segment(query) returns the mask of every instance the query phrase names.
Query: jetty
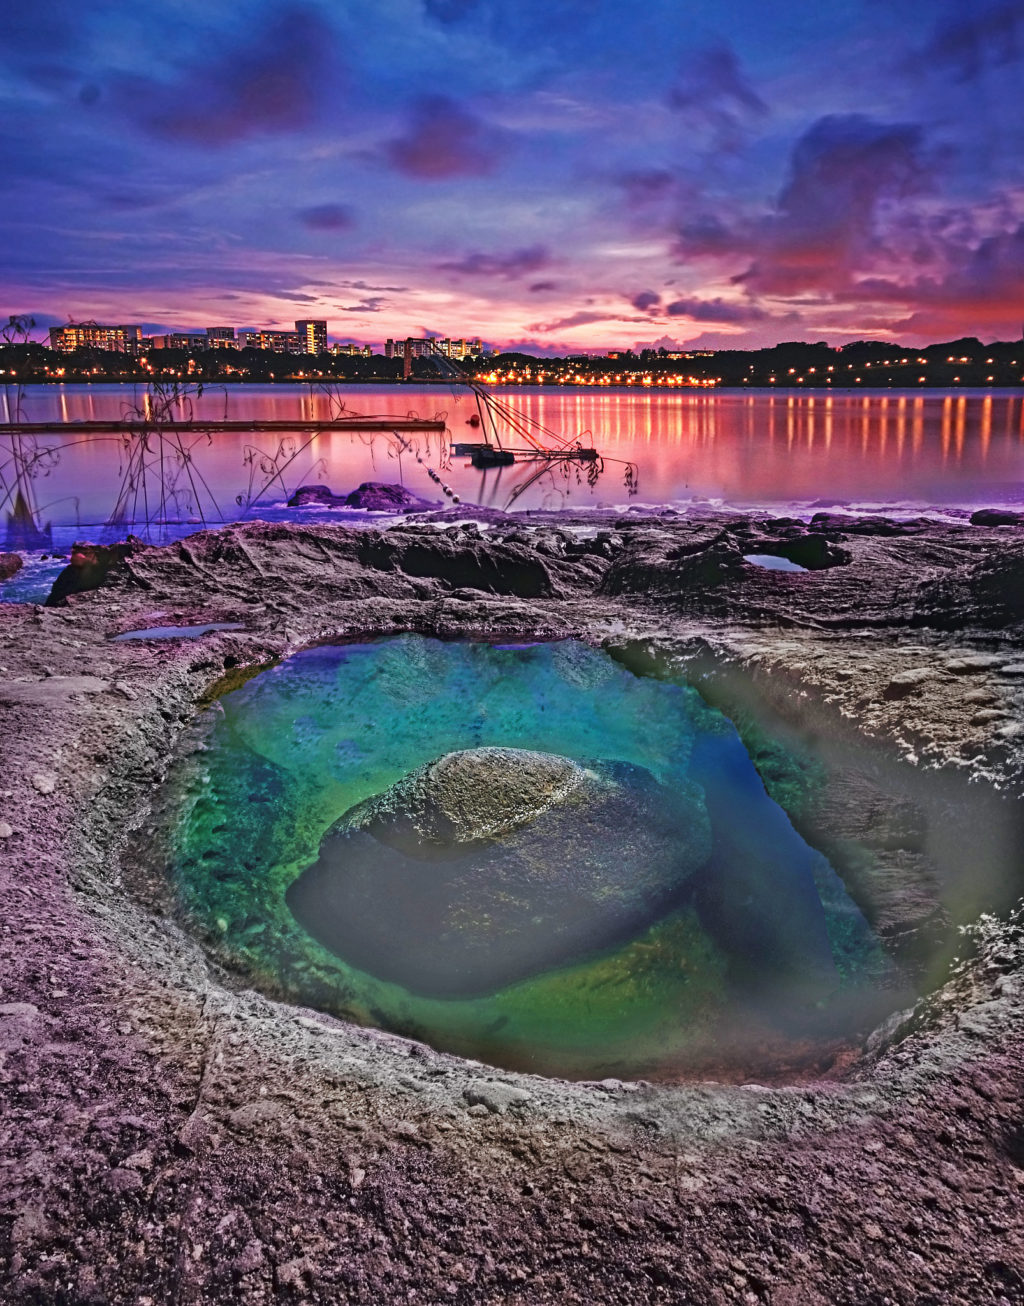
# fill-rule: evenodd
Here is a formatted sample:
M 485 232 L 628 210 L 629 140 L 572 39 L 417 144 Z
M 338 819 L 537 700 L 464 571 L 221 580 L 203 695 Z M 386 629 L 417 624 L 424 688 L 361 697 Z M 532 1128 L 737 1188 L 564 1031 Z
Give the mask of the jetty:
M 316 434 L 338 431 L 421 432 L 445 432 L 446 424 L 442 418 L 426 419 L 410 417 L 358 416 L 321 420 L 296 419 L 190 420 L 149 419 L 139 416 L 130 418 L 37 422 L 0 423 L 0 435 L 130 433 L 158 427 L 160 431 L 201 435 L 223 432 L 249 433 L 301 431 Z

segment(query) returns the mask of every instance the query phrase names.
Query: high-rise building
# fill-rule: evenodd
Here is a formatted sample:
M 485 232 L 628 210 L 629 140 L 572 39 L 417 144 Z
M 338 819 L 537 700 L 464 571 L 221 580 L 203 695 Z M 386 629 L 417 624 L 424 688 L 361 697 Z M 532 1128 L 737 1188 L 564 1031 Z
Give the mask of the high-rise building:
M 90 347 L 134 354 L 141 347 L 142 335 L 140 325 L 110 325 L 98 324 L 94 320 L 81 323 L 70 323 L 66 326 L 51 328 L 49 332 L 51 349 L 68 353 L 80 348 Z
M 482 352 L 483 347 L 481 339 L 466 340 L 437 337 L 415 338 L 410 337 L 406 340 L 387 339 L 385 343 L 385 357 L 390 358 L 404 357 L 405 345 L 409 344 L 412 357 L 418 358 L 437 352 L 446 357 L 460 360 Z
M 327 351 L 327 320 L 301 320 L 295 322 L 295 330 L 304 346 L 303 352 L 311 354 L 319 354 Z
M 372 346 L 368 345 L 360 345 L 353 343 L 337 344 L 330 347 L 330 352 L 335 355 L 349 356 L 372 357 Z
M 306 353 L 305 344 L 298 332 L 280 331 L 240 331 L 237 338 L 239 348 L 252 348 L 281 353 Z

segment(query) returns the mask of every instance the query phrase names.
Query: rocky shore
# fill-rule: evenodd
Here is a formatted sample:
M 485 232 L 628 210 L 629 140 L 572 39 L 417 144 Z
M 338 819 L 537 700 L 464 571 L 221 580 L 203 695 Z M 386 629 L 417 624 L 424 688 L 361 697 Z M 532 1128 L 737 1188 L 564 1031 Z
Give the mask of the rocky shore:
M 578 637 L 602 644 L 635 670 L 685 669 L 713 703 L 814 748 L 828 775 L 811 808 L 793 815 L 802 833 L 844 868 L 848 888 L 899 962 L 917 975 L 935 937 L 1022 892 L 1019 803 L 1024 785 L 1024 529 L 1009 525 L 748 517 L 486 515 L 469 525 L 453 513 L 415 514 L 386 531 L 255 523 L 197 535 L 171 546 L 81 550 L 48 606 L 0 605 L 0 892 L 0 1299 L 12 1303 L 402 1302 L 645 1303 L 1011 1303 L 1024 1298 L 1024 927 L 983 916 L 944 983 L 814 1075 L 749 1083 L 572 1083 L 496 1070 L 265 998 L 187 934 L 144 854 L 166 773 L 202 705 L 248 672 L 318 640 L 405 629 L 449 636 Z M 237 622 L 196 639 L 113 641 L 116 635 L 150 627 Z M 943 876 L 966 863 L 973 891 L 951 910 Z M 940 849 L 922 832 L 942 818 Z

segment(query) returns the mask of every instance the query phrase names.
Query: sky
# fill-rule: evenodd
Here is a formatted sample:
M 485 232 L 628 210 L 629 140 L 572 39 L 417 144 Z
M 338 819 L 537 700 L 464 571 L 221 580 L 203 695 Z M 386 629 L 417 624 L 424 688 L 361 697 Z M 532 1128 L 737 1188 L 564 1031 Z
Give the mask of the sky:
M 640 346 L 753 348 L 783 340 L 895 339 L 912 345 L 957 338 L 1019 339 L 1024 316 L 1024 0 L 824 0 L 820 4 L 737 0 L 231 0 L 39 0 L 6 8 L 0 45 L 0 313 L 31 313 L 41 328 L 72 320 L 143 323 L 147 330 L 292 326 L 296 319 L 326 317 L 332 338 L 379 344 L 387 337 L 439 333 L 547 355 Z

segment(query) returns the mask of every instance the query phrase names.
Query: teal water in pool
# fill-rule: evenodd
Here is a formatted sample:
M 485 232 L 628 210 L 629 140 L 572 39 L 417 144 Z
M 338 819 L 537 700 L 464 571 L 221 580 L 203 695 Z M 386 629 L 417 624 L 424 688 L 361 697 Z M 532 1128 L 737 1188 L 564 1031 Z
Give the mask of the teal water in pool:
M 811 1059 L 892 1004 L 890 969 L 872 932 L 825 859 L 805 844 L 765 787 L 735 728 L 690 685 L 638 677 L 600 650 L 575 641 L 503 645 L 405 636 L 312 648 L 252 678 L 214 705 L 203 752 L 186 767 L 172 842 L 173 872 L 184 910 L 218 950 L 266 990 L 494 1064 L 576 1077 L 674 1076 L 709 1067 L 753 1067 Z M 793 766 L 793 793 L 815 779 Z

